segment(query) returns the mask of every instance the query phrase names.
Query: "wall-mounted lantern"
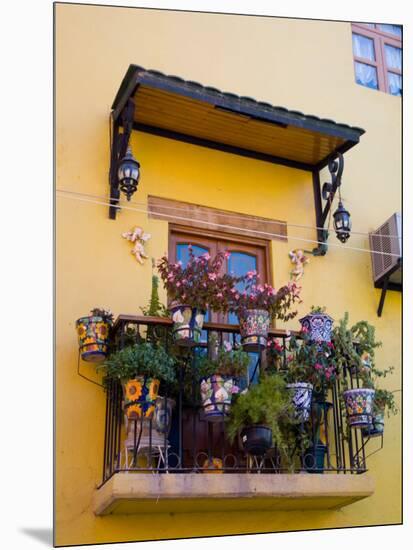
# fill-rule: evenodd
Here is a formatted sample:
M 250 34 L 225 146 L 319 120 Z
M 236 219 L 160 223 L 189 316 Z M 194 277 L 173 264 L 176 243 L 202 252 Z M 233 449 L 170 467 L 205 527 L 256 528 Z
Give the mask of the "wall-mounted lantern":
M 140 176 L 140 164 L 133 156 L 131 148 L 129 144 L 131 133 L 133 128 L 135 105 L 132 99 L 129 99 L 118 117 L 112 120 L 113 124 L 113 129 L 111 137 L 111 158 L 109 175 L 110 193 L 110 200 L 109 215 L 110 219 L 116 219 L 117 212 L 120 210 L 119 202 L 120 198 L 120 192 L 124 193 L 128 202 L 137 189 Z
M 134 158 L 130 147 L 128 147 L 126 154 L 120 161 L 117 173 L 120 190 L 125 194 L 128 202 L 137 189 L 140 176 L 140 163 Z
M 336 233 L 338 239 L 344 244 L 348 239 L 350 237 L 351 225 L 350 213 L 344 208 L 341 199 L 337 209 L 333 214 L 334 222 L 334 226 Z

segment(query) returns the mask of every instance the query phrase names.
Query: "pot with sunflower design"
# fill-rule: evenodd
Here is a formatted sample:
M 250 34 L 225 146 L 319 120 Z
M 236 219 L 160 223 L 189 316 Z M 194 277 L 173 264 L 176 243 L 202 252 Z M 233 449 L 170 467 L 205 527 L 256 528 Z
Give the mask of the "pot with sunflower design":
M 141 343 L 127 346 L 110 354 L 101 368 L 105 370 L 103 381 L 106 388 L 115 383 L 121 383 L 123 391 L 123 405 L 126 416 L 130 420 L 135 420 L 139 418 L 146 419 L 152 418 L 155 411 L 159 388 L 161 383 L 171 385 L 176 382 L 175 363 L 175 358 L 168 354 L 162 345 L 148 342 Z
M 106 358 L 108 351 L 108 345 L 110 329 L 113 323 L 113 316 L 110 311 L 98 308 L 91 309 L 90 315 L 79 318 L 76 322 L 76 328 L 81 356 L 84 361 L 93 362 L 100 362 Z

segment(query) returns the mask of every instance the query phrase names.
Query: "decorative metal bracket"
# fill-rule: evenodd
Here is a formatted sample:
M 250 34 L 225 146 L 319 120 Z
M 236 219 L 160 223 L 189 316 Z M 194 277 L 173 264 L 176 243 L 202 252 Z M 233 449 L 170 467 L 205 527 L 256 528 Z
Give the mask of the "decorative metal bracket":
M 323 227 L 329 214 L 337 189 L 341 186 L 341 179 L 344 167 L 344 159 L 342 154 L 338 152 L 332 155 L 328 162 L 328 167 L 331 177 L 331 182 L 325 182 L 320 193 L 319 174 L 316 175 L 317 179 L 316 188 L 317 186 L 316 197 L 316 218 L 318 230 L 317 231 L 317 238 L 320 244 L 311 251 L 305 251 L 306 253 L 310 253 L 314 256 L 324 256 L 328 249 L 327 241 L 328 237 L 328 230 Z M 322 197 L 327 203 L 322 210 L 321 199 Z
M 109 177 L 110 191 L 109 219 L 116 219 L 116 212 L 121 209 L 118 205 L 120 197 L 120 192 L 117 173 L 120 160 L 125 156 L 133 126 L 135 105 L 132 99 L 129 99 L 121 113 L 119 119 L 115 120 L 113 126 L 113 131 L 111 147 L 111 155 Z M 120 130 L 121 125 L 123 130 L 122 134 Z

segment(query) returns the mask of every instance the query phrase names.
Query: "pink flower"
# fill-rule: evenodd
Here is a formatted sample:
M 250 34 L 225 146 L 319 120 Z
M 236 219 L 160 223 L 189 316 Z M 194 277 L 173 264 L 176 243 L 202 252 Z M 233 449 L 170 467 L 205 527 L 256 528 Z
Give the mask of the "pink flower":
M 235 299 L 238 300 L 240 297 L 239 293 L 236 293 L 235 295 Z
M 208 273 L 208 278 L 211 280 L 215 281 L 217 279 L 217 275 L 214 273 Z
M 227 251 L 224 253 L 224 257 L 227 259 L 229 258 L 231 254 L 229 254 L 231 253 Z
M 231 389 L 231 393 L 234 394 L 235 394 L 239 393 L 240 389 L 238 386 L 234 385 L 233 385 Z
M 232 346 L 230 342 L 226 341 L 225 341 L 223 345 L 226 351 L 228 352 L 232 350 Z
M 208 261 L 211 257 L 209 253 L 208 252 L 202 255 L 204 259 Z
M 334 349 L 334 346 L 332 342 L 327 342 L 327 346 L 331 349 Z
M 303 326 L 301 329 L 301 332 L 305 334 L 309 332 L 308 328 Z
M 181 282 L 178 281 L 176 284 L 176 288 L 177 286 L 178 288 L 181 286 Z
M 257 273 L 256 272 L 255 270 L 251 271 L 248 271 L 246 275 L 248 279 L 251 279 L 255 277 Z
M 218 298 L 222 298 L 223 297 L 223 293 L 222 292 L 218 292 L 217 295 Z
M 317 362 L 314 366 L 314 368 L 318 370 L 322 369 L 322 365 L 318 363 Z

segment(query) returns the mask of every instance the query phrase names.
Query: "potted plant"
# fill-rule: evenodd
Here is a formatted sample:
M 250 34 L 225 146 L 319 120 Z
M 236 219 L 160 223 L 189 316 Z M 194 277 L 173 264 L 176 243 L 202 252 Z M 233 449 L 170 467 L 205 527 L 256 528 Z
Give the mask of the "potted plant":
M 289 455 L 286 440 L 286 433 L 292 421 L 292 408 L 289 394 L 286 389 L 285 382 L 280 376 L 274 375 L 270 376 L 263 376 L 258 384 L 250 386 L 247 392 L 240 394 L 232 406 L 228 421 L 227 434 L 232 443 L 236 436 L 240 433 L 242 444 L 247 453 L 257 456 L 263 456 L 274 444 L 282 456 L 289 460 Z
M 371 424 L 367 428 L 363 428 L 362 433 L 364 437 L 373 437 L 382 435 L 384 433 L 385 415 L 386 411 L 389 418 L 391 413 L 394 415 L 398 413 L 398 408 L 395 401 L 394 392 L 383 389 L 376 389 L 375 392 L 373 407 L 373 415 Z
M 83 361 L 96 362 L 100 362 L 107 356 L 108 350 L 108 342 L 110 329 L 113 324 L 113 314 L 108 310 L 100 308 L 95 308 L 91 310 L 90 315 L 79 318 L 76 322 L 76 328 L 78 336 L 79 348 Z
M 224 313 L 228 311 L 229 305 L 230 292 L 234 287 L 238 279 L 227 274 L 221 274 L 222 266 L 229 253 L 225 252 L 220 252 L 213 258 L 207 253 L 200 256 L 195 256 L 192 251 L 193 247 L 189 246 L 189 260 L 186 266 L 183 266 L 181 261 L 170 263 L 165 255 L 158 263 L 158 269 L 171 302 L 170 309 L 174 325 L 172 331 L 178 345 L 190 347 L 196 345 L 200 340 L 204 317 L 206 310 Z
M 197 374 L 200 380 L 200 391 L 203 410 L 206 421 L 221 421 L 228 415 L 231 405 L 233 395 L 239 393 L 239 387 L 236 380 L 242 375 L 246 375 L 246 371 L 250 360 L 249 355 L 240 348 L 233 349 L 229 342 L 224 342 L 223 346 L 218 348 L 215 352 L 212 357 L 200 357 L 197 362 Z
M 122 385 L 124 397 L 124 409 L 128 419 L 135 420 L 140 417 L 151 418 L 155 410 L 155 403 L 158 396 L 158 392 L 161 381 L 167 384 L 172 384 L 176 381 L 175 364 L 175 359 L 167 353 L 161 345 L 154 345 L 148 342 L 143 342 L 134 345 L 128 346 L 111 354 L 105 361 L 102 367 L 105 371 L 103 382 L 106 387 L 114 380 L 118 380 Z
M 244 290 L 233 293 L 233 298 L 229 309 L 238 316 L 242 344 L 245 351 L 255 352 L 266 347 L 267 343 L 268 330 L 271 322 L 277 319 L 286 321 L 294 317 L 298 313 L 289 311 L 292 305 L 299 300 L 300 288 L 292 281 L 277 290 L 267 284 L 258 284 L 259 276 L 256 271 L 249 271 L 242 279 Z
M 300 319 L 301 329 L 307 332 L 311 340 L 316 341 L 329 342 L 331 339 L 331 334 L 333 326 L 333 320 L 325 311 L 325 307 L 313 306 L 307 315 Z

